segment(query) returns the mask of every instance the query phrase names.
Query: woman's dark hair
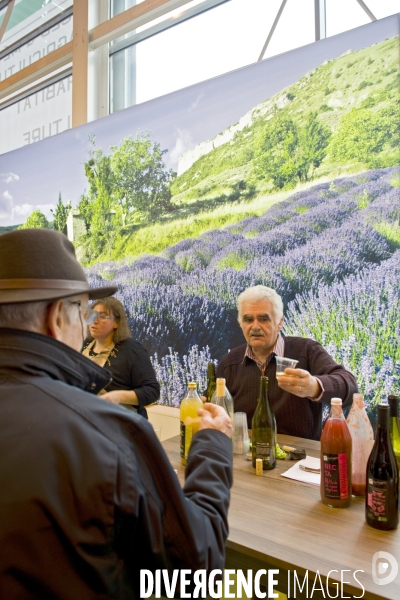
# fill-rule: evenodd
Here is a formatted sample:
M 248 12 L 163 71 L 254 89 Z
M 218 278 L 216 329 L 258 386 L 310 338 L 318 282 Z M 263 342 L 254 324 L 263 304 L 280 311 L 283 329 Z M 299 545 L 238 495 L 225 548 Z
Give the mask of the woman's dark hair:
M 125 339 L 132 337 L 132 335 L 124 308 L 121 302 L 117 299 L 113 297 L 108 297 L 95 300 L 91 306 L 92 309 L 95 309 L 97 305 L 102 304 L 108 314 L 112 315 L 118 324 L 118 327 L 115 331 L 113 338 L 114 344 L 116 344 Z

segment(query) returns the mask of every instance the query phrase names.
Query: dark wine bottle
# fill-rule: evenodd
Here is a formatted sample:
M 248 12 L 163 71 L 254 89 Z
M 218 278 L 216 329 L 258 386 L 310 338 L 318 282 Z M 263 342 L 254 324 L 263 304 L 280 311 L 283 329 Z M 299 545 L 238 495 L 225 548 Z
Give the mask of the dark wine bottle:
M 399 469 L 400 471 L 400 396 L 396 395 L 388 395 L 388 401 L 390 408 L 390 437 L 395 456 Z
M 204 394 L 207 398 L 207 402 L 211 402 L 211 399 L 213 395 L 216 390 L 216 380 L 215 365 L 213 362 L 209 362 L 208 365 L 208 372 L 207 387 Z
M 386 530 L 395 529 L 398 525 L 398 508 L 399 493 L 398 484 L 399 472 L 389 435 L 389 423 L 390 407 L 386 404 L 379 404 L 378 409 L 378 417 L 376 439 L 368 462 L 367 471 L 366 521 L 371 526 L 380 530 Z
M 269 470 L 276 467 L 276 424 L 275 417 L 270 406 L 268 398 L 268 378 L 262 376 L 260 380 L 260 394 L 258 403 L 252 419 L 252 464 L 255 469 L 256 465 L 256 459 L 262 459 L 262 466 L 263 470 Z

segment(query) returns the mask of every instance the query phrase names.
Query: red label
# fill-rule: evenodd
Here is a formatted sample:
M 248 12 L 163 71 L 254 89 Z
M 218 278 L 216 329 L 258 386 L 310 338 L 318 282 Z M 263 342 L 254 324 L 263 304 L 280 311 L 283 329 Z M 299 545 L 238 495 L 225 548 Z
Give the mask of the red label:
M 339 454 L 323 454 L 323 484 L 325 492 L 325 497 L 339 500 L 348 498 L 348 481 L 347 458 L 346 452 Z
M 340 493 L 340 499 L 344 499 L 348 497 L 348 481 L 347 460 L 347 456 L 344 452 L 338 455 L 339 471 Z
M 372 478 L 368 478 L 367 514 L 370 517 L 375 520 L 382 522 L 386 522 L 388 518 L 387 516 L 388 508 L 388 481 L 380 481 Z

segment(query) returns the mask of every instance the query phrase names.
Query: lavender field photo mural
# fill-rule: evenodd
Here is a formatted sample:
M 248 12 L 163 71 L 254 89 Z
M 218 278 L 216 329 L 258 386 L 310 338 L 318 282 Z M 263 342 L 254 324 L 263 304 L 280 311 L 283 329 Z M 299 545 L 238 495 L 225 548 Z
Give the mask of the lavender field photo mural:
M 354 373 L 372 418 L 377 403 L 392 393 L 400 393 L 400 245 L 399 20 L 395 15 L 137 106 L 0 157 L 0 173 L 12 173 L 0 212 L 0 226 L 12 225 L 22 206 L 31 206 L 35 213 L 43 211 L 52 227 L 52 217 L 72 205 L 71 221 L 79 222 L 82 230 L 73 232 L 77 253 L 92 285 L 118 284 L 117 296 L 126 307 L 133 336 L 147 348 L 161 387 L 161 404 L 178 407 L 189 381 L 196 380 L 201 390 L 206 387 L 207 362 L 218 362 L 230 349 L 243 342 L 237 319 L 236 298 L 247 286 L 261 284 L 275 288 L 283 298 L 285 309 L 284 334 L 316 338 L 336 360 Z M 37 177 L 38 160 L 48 160 L 57 156 L 45 179 Z

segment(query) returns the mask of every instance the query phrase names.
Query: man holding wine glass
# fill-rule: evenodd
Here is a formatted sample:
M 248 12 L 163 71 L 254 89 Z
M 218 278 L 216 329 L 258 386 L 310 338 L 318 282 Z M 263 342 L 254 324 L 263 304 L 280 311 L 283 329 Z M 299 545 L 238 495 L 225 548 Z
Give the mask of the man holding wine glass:
M 238 296 L 238 318 L 246 343 L 230 351 L 221 361 L 217 370 L 217 377 L 225 377 L 227 386 L 234 399 L 235 411 L 246 412 L 250 428 L 258 395 L 260 376 L 264 375 L 269 378 L 269 399 L 276 418 L 278 433 L 319 440 L 322 426 L 322 410 L 324 404 L 329 404 L 332 397 L 342 397 L 344 408 L 351 405 L 353 393 L 358 391 L 354 376 L 341 365 L 337 364 L 319 343 L 309 338 L 287 337 L 281 334 L 284 319 L 282 299 L 273 289 L 259 285 L 247 289 Z M 276 379 L 276 358 L 283 356 L 298 360 L 296 368 L 288 368 Z

